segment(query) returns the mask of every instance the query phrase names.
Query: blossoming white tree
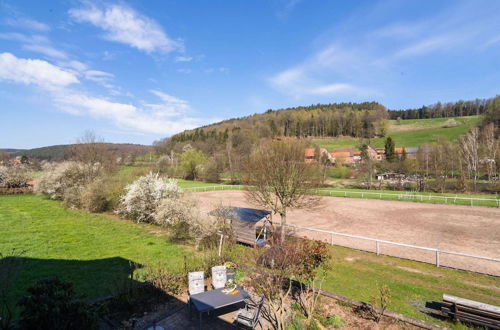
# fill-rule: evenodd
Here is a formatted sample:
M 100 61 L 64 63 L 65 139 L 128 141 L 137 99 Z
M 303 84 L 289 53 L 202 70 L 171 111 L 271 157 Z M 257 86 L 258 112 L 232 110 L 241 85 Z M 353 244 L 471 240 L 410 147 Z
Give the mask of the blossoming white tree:
M 120 214 L 134 219 L 138 222 L 152 222 L 154 218 L 154 214 L 161 202 L 164 198 L 173 199 L 178 199 L 182 191 L 175 180 L 169 179 L 171 180 L 166 181 L 157 174 L 149 173 L 149 174 L 142 176 L 125 188 L 126 192 L 120 199 L 120 205 L 117 211 Z

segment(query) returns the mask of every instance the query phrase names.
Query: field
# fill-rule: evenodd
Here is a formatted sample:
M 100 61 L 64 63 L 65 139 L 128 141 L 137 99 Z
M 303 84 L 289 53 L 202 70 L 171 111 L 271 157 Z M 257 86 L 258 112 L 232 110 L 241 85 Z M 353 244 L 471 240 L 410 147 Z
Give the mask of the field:
M 76 291 L 90 299 L 110 294 L 118 289 L 117 286 L 121 280 L 129 275 L 130 262 L 146 264 L 164 263 L 177 268 L 182 262 L 182 257 L 188 253 L 184 246 L 171 244 L 165 237 L 151 234 L 146 227 L 124 221 L 87 213 L 82 211 L 69 210 L 61 208 L 58 202 L 47 200 L 39 196 L 31 195 L 12 195 L 10 196 L 0 196 L 0 254 L 8 254 L 14 249 L 25 252 L 22 257 L 25 261 L 24 272 L 17 282 L 17 288 L 13 293 L 12 300 L 25 294 L 25 289 L 39 279 L 56 276 L 73 281 L 76 286 Z
M 500 208 L 490 208 L 389 201 L 376 201 L 366 199 L 323 197 L 319 206 L 309 210 L 290 210 L 287 217 L 287 223 L 305 227 L 331 231 L 389 241 L 495 258 L 498 258 L 500 242 Z M 218 191 L 193 193 L 203 210 L 211 210 L 221 204 L 229 204 L 235 206 L 251 207 L 243 191 Z M 500 263 L 447 255 L 441 255 L 441 264 L 454 267 L 484 272 L 500 276 Z M 380 253 L 428 262 L 434 262 L 434 252 L 411 249 L 382 244 Z M 374 252 L 375 242 L 339 237 L 333 237 L 336 244 Z M 329 241 L 333 239 L 327 234 L 321 234 L 308 231 L 299 231 L 299 235 Z
M 56 275 L 75 282 L 77 292 L 91 298 L 102 296 L 113 292 L 117 282 L 128 275 L 129 260 L 143 264 L 162 262 L 176 269 L 180 266 L 183 254 L 192 253 L 189 247 L 170 243 L 164 233 L 156 228 L 141 226 L 123 220 L 71 210 L 62 209 L 57 202 L 47 200 L 39 196 L 27 195 L 0 196 L 0 229 L 3 234 L 0 243 L 0 253 L 7 253 L 14 249 L 25 250 L 25 268 L 11 297 L 14 301 L 25 294 L 25 288 L 39 279 Z M 333 268 L 327 275 L 322 288 L 366 302 L 375 296 L 379 285 L 388 284 L 393 295 L 389 309 L 423 320 L 454 328 L 466 327 L 437 320 L 420 311 L 428 300 L 440 300 L 443 292 L 498 305 L 500 301 L 500 278 L 431 266 L 423 263 L 383 256 L 339 247 L 332 247 L 333 259 Z
M 459 124 L 454 127 L 443 127 L 446 122 L 449 118 L 422 119 L 414 120 L 402 120 L 399 125 L 396 120 L 390 120 L 389 129 L 387 136 L 391 136 L 395 141 L 397 147 L 417 147 L 424 144 L 431 144 L 440 141 L 454 141 L 461 135 L 466 133 L 479 122 L 480 116 L 471 116 L 469 117 L 456 117 L 452 118 Z M 340 147 L 357 147 L 361 141 L 354 138 L 344 137 L 341 138 L 313 139 L 312 142 L 331 151 L 332 149 Z M 384 148 L 385 138 L 375 138 L 370 141 L 372 146 L 379 148 Z

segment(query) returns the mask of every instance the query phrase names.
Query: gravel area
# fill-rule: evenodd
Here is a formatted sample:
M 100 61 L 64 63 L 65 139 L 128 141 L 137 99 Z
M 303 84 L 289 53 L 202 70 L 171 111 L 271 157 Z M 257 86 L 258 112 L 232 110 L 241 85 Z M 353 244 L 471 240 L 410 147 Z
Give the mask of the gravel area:
M 500 209 L 483 207 L 476 207 L 367 199 L 328 197 L 322 197 L 319 205 L 313 209 L 290 210 L 287 216 L 287 223 L 308 227 L 420 246 L 496 258 L 500 258 Z M 221 205 L 248 207 L 259 207 L 250 203 L 244 191 L 210 191 L 190 194 L 197 200 L 202 210 L 209 211 Z M 500 263 L 440 253 L 440 265 L 485 273 L 500 276 Z M 380 253 L 433 263 L 436 257 L 435 252 L 380 244 Z M 375 252 L 375 243 L 356 239 L 334 236 L 333 240 L 334 244 Z M 327 234 L 322 234 L 309 231 L 298 231 L 296 234 L 330 242 L 333 238 Z M 274 220 L 279 222 L 279 216 L 275 216 Z

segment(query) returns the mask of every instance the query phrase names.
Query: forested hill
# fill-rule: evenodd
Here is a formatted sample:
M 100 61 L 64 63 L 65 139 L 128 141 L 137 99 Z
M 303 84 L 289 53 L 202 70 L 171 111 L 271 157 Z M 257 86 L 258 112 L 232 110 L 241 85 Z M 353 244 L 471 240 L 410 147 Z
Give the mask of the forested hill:
M 198 142 L 202 143 L 206 141 L 212 144 L 224 144 L 230 136 L 242 136 L 256 138 L 264 138 L 280 136 L 310 137 L 332 137 L 343 136 L 371 138 L 378 135 L 385 135 L 387 128 L 387 119 L 420 119 L 467 116 L 483 114 L 496 103 L 498 103 L 499 97 L 488 99 L 477 99 L 473 101 L 459 101 L 452 103 L 436 104 L 415 109 L 397 110 L 387 110 L 386 107 L 377 102 L 320 104 L 275 110 L 268 110 L 264 113 L 230 119 L 217 123 L 182 132 L 171 137 L 155 143 L 157 147 L 166 151 L 174 149 L 176 145 L 180 144 Z
M 31 159 L 60 161 L 58 160 L 66 160 L 70 158 L 74 144 L 69 144 L 67 145 L 57 145 L 18 151 L 10 153 L 10 157 L 22 156 L 26 156 Z M 125 155 L 131 155 L 136 156 L 144 154 L 151 151 L 152 147 L 143 145 L 133 144 L 126 144 L 104 143 L 108 151 L 116 153 L 118 157 Z
M 384 129 L 381 125 L 388 116 L 386 108 L 381 104 L 374 102 L 366 102 L 364 103 L 345 103 L 321 104 L 274 110 L 269 110 L 264 113 L 238 118 L 229 119 L 218 123 L 183 132 L 173 136 L 169 140 L 173 142 L 180 142 L 213 139 L 220 143 L 224 143 L 230 134 L 238 131 L 257 137 L 294 136 L 298 137 L 317 136 L 339 136 L 372 137 Z

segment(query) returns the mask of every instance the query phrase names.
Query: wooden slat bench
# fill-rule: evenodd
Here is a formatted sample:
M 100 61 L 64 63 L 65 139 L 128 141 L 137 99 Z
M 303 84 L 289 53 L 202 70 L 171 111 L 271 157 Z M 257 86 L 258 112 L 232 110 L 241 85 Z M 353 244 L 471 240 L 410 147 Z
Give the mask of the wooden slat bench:
M 500 307 L 462 298 L 449 295 L 443 293 L 443 301 L 441 311 L 446 315 L 457 321 L 467 322 L 473 324 L 490 328 L 491 329 L 500 329 Z

